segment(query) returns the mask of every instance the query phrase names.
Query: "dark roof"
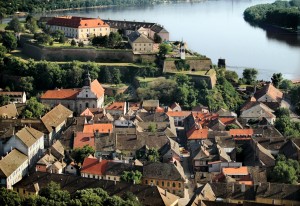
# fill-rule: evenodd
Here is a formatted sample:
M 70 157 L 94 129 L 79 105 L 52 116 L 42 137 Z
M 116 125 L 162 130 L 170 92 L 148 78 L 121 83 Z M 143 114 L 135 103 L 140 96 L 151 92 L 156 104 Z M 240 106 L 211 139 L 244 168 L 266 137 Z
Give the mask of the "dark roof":
M 152 26 L 151 29 L 153 31 L 156 33 L 168 33 L 168 31 L 163 27 L 159 25 L 156 24 Z
M 135 30 L 141 28 L 139 27 L 147 28 L 151 28 L 155 23 L 144 22 L 140 22 L 121 20 L 104 20 L 103 18 L 103 21 L 107 23 L 111 28 L 114 28 L 128 30 Z
M 279 152 L 282 154 L 283 154 L 288 158 L 289 158 L 300 161 L 300 139 L 290 139 L 281 147 Z
M 153 41 L 145 36 L 145 35 L 139 33 L 139 32 L 136 31 L 131 33 L 128 36 L 128 38 L 130 42 L 139 43 L 153 43 Z
M 246 189 L 245 192 L 242 192 L 241 189 L 242 185 L 235 183 L 209 183 L 216 197 L 217 198 L 228 199 L 226 198 L 241 200 L 255 200 L 255 192 L 254 187 L 247 187 L 246 185 Z
M 136 119 L 139 120 L 143 121 L 144 122 L 169 122 L 171 118 L 172 117 L 170 117 L 165 113 L 157 113 L 159 112 L 153 113 L 144 112 L 140 112 L 136 114 Z
M 273 183 L 261 183 L 261 185 L 257 187 L 256 197 L 271 199 L 289 200 L 298 201 L 299 201 L 300 204 L 300 186 L 298 185 L 287 184 Z
M 260 167 L 258 166 L 254 167 L 248 166 L 248 170 L 251 176 L 254 183 L 255 184 L 261 182 L 267 182 L 267 175 L 266 168 Z
M 286 140 L 287 139 L 283 137 L 275 138 L 268 138 L 262 137 L 258 137 L 254 139 L 265 148 L 269 150 L 278 150 L 285 144 Z
M 89 188 L 101 188 L 108 192 L 110 196 L 116 195 L 122 197 L 128 192 L 130 192 L 137 196 L 142 205 L 152 205 L 156 206 L 165 205 L 158 187 L 154 186 L 144 185 L 136 185 L 124 182 L 117 182 L 106 180 L 99 180 L 90 178 L 86 178 L 78 176 L 63 174 L 55 174 L 51 173 L 35 172 L 23 178 L 21 181 L 14 185 L 14 188 L 24 188 L 30 192 L 36 192 L 34 185 L 38 182 L 39 188 L 44 188 L 52 181 L 60 184 L 62 190 L 67 190 L 73 196 L 76 191 Z
M 184 181 L 184 175 L 183 170 L 179 162 L 176 161 L 176 163 L 167 163 L 155 162 L 144 165 L 143 170 L 143 177 L 145 178 L 158 179 L 165 180 L 180 181 Z
M 129 171 L 134 170 L 134 168 L 131 164 L 127 163 L 119 162 L 114 162 L 108 161 L 105 170 L 105 175 L 120 176 L 121 176 L 124 171 Z

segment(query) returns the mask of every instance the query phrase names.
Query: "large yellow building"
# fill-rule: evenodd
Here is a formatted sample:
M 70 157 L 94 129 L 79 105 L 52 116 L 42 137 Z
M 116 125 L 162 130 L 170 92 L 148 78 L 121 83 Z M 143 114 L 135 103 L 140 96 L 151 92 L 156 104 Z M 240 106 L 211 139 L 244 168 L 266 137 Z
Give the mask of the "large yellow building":
M 110 26 L 99 18 L 87 18 L 83 17 L 67 16 L 62 16 L 58 17 L 55 17 L 49 20 L 46 27 L 52 32 L 59 30 L 63 31 L 66 37 L 73 38 L 81 40 L 85 40 L 95 36 L 102 36 L 109 35 L 110 31 Z

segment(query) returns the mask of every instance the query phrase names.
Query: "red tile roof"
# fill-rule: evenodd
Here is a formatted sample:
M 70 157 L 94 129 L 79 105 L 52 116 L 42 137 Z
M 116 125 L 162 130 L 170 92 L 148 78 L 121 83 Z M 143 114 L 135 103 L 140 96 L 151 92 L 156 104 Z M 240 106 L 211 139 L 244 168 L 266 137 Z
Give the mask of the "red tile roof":
M 222 173 L 225 175 L 247 175 L 249 174 L 248 169 L 245 165 L 244 167 L 232 168 L 222 168 Z
M 155 111 L 157 112 L 161 112 L 160 113 L 165 111 L 164 108 L 160 107 L 157 107 Z
M 125 106 L 125 102 L 114 102 L 105 109 L 107 110 L 119 110 L 123 111 Z
M 189 111 L 168 111 L 166 114 L 170 117 L 186 117 L 190 115 L 192 113 Z
M 86 145 L 88 145 L 95 149 L 95 142 L 94 133 L 87 133 L 81 132 L 77 132 L 75 137 L 74 138 L 73 149 L 77 148 L 81 148 Z
M 97 175 L 103 175 L 105 173 L 108 161 L 109 160 L 101 160 L 101 161 L 94 157 L 90 157 L 92 156 L 85 158 L 83 164 L 81 171 L 81 173 L 85 173 Z
M 48 25 L 52 25 L 68 27 L 77 28 L 86 28 L 109 27 L 109 25 L 105 23 L 105 22 L 98 18 L 87 18 L 83 17 L 67 16 L 62 16 L 60 17 L 55 17 L 51 19 L 47 22 Z
M 198 129 L 195 127 L 194 127 L 188 131 L 186 135 L 187 135 L 189 141 L 190 140 L 205 139 L 207 139 L 208 135 L 208 129 Z
M 113 125 L 109 123 L 105 123 L 107 124 L 88 124 L 84 125 L 84 127 L 83 132 L 86 133 L 93 133 L 97 131 L 97 129 L 99 133 L 111 133 L 113 129 Z
M 232 136 L 236 137 L 241 136 L 241 137 L 245 136 L 249 137 L 249 136 L 251 137 L 254 133 L 253 129 L 230 129 L 229 134 Z
M 215 119 L 218 118 L 219 115 L 218 114 L 210 113 L 196 112 L 192 112 L 193 116 L 195 120 L 195 122 L 196 122 L 203 127 L 206 127 L 210 122 L 210 121 Z
M 235 120 L 237 119 L 233 118 L 221 118 L 223 117 L 219 118 L 219 119 L 223 124 L 227 125 L 235 123 Z
M 96 94 L 97 98 L 101 98 L 99 97 L 104 96 L 104 89 L 98 81 L 96 78 L 91 84 L 91 88 L 92 92 L 94 92 Z
M 41 99 L 69 99 L 71 100 L 76 99 L 77 96 L 81 89 L 59 89 L 55 90 L 49 90 L 44 93 L 41 97 Z

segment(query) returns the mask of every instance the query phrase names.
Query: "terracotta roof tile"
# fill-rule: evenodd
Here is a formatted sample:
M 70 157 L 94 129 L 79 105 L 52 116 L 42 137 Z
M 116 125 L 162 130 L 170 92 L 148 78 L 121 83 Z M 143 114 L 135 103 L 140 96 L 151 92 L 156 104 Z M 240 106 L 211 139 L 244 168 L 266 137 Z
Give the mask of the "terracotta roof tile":
M 77 96 L 81 90 L 82 89 L 58 89 L 56 90 L 49 90 L 44 93 L 41 97 L 41 99 L 72 99 L 72 100 L 76 99 Z
M 101 19 L 80 17 L 70 16 L 62 16 L 60 17 L 55 17 L 51 19 L 46 23 L 49 25 L 54 25 L 67 27 L 78 28 L 87 28 L 108 27 L 110 26 L 103 21 Z
M 249 174 L 248 169 L 247 167 L 240 167 L 236 168 L 222 168 L 222 173 L 225 175 L 247 175 Z
M 105 109 L 107 110 L 119 110 L 123 111 L 125 106 L 125 102 L 114 102 Z
M 94 133 L 87 133 L 81 132 L 77 132 L 75 138 L 74 137 L 73 149 L 78 148 L 82 148 L 83 146 L 88 145 L 95 149 L 95 142 Z
M 190 115 L 192 113 L 189 111 L 168 111 L 166 114 L 171 117 L 186 117 Z
M 230 124 L 234 124 L 236 119 L 234 118 L 226 118 L 220 117 L 219 119 L 222 123 L 226 125 Z
M 273 84 L 268 84 L 266 85 L 261 89 L 257 91 L 254 95 L 256 99 L 258 99 L 265 95 L 266 94 L 268 95 L 273 99 L 279 102 L 280 102 L 283 97 L 283 93 L 272 85 Z
M 113 129 L 113 125 L 109 123 L 105 123 L 107 124 L 88 124 L 84 125 L 84 127 L 83 132 L 86 133 L 93 133 L 98 130 L 99 133 L 111 133 Z
M 82 116 L 89 116 L 94 117 L 94 115 L 89 108 L 87 108 L 79 115 Z
M 208 135 L 208 129 L 196 129 L 195 127 L 193 128 L 186 133 L 188 134 L 186 134 L 189 140 L 202 139 L 207 139 Z
M 235 137 L 240 136 L 246 136 L 244 135 L 249 136 L 250 134 L 250 138 L 254 133 L 253 129 L 230 129 L 229 133 L 230 135 Z
M 104 175 L 108 161 L 108 160 L 100 160 L 94 157 L 88 157 L 84 159 L 83 165 L 81 171 L 81 173 L 85 173 L 97 175 Z
M 104 89 L 98 81 L 96 78 L 91 84 L 91 88 L 92 92 L 94 92 L 96 94 L 97 98 L 101 98 L 99 97 L 104 96 L 104 91 L 105 91 Z

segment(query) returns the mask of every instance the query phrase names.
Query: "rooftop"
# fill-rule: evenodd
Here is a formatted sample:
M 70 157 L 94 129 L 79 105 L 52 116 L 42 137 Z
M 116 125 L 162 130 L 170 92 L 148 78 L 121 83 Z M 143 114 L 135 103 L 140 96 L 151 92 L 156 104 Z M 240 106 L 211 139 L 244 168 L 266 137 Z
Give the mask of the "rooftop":
M 28 161 L 28 157 L 24 154 L 19 151 L 20 150 L 14 149 L 12 151 L 0 160 L 0 177 L 6 178 L 8 177 L 21 166 L 24 162 Z
M 88 18 L 84 17 L 68 16 L 62 16 L 58 17 L 54 17 L 48 21 L 47 22 L 48 25 L 52 25 L 68 27 L 75 28 L 88 28 L 105 27 L 109 27 L 109 25 L 105 23 L 105 22 L 98 18 Z

